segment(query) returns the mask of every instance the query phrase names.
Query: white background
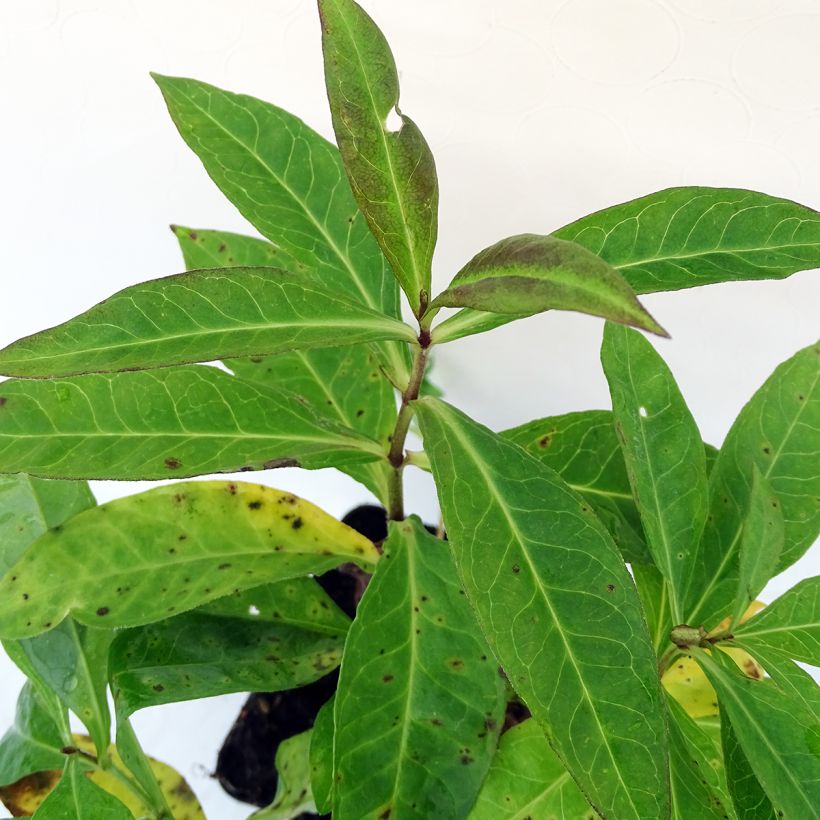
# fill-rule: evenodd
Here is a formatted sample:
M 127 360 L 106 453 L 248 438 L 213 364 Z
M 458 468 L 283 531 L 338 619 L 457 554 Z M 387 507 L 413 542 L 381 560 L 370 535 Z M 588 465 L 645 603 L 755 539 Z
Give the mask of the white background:
M 366 0 L 366 6 L 389 37 L 401 70 L 403 110 L 417 120 L 436 154 L 441 184 L 441 231 L 434 272 L 439 289 L 474 252 L 506 235 L 528 231 L 546 233 L 592 210 L 676 184 L 728 185 L 758 189 L 820 208 L 820 4 L 813 0 Z M 2 298 L 0 302 L 0 344 L 62 321 L 124 286 L 183 269 L 168 223 L 249 231 L 176 134 L 147 71 L 190 76 L 278 103 L 331 136 L 323 85 L 318 24 L 312 0 L 0 0 Z M 707 441 L 718 445 L 744 402 L 779 362 L 818 337 L 820 281 L 817 271 L 797 274 L 788 281 L 732 284 L 643 299 L 674 339 L 657 343 L 675 373 Z M 435 374 L 450 400 L 496 430 L 556 412 L 609 406 L 598 359 L 601 321 L 574 315 L 549 314 L 444 347 L 436 356 Z M 174 764 L 190 779 L 212 819 L 227 820 L 247 814 L 206 776 L 243 697 L 234 696 L 140 712 L 135 721 L 147 750 Z M 329 471 L 310 474 L 288 469 L 260 478 L 303 495 L 339 515 L 366 498 L 365 490 Z M 20 676 L 5 658 L 0 658 L 0 731 L 11 722 Z M 411 476 L 411 507 L 432 520 L 438 515 L 434 493 L 425 476 Z M 816 551 L 770 585 L 765 600 L 819 569 Z M 101 501 L 134 491 L 134 485 L 94 484 Z

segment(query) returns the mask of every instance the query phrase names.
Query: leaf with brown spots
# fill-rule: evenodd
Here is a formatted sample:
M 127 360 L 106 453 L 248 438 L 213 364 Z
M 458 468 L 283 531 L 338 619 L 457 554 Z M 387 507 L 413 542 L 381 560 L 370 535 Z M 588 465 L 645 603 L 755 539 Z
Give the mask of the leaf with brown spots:
M 29 637 L 48 630 L 70 614 L 83 624 L 110 628 L 145 624 L 194 608 L 239 590 L 250 589 L 263 583 L 323 572 L 349 560 L 369 568 L 379 559 L 373 543 L 303 499 L 264 486 L 235 482 L 212 481 L 168 485 L 109 503 L 77 515 L 60 528 L 50 531 L 29 546 L 0 582 L 0 635 L 9 638 Z M 304 522 L 298 530 L 291 525 L 296 516 Z M 256 500 L 262 503 L 256 510 L 248 507 Z
M 302 816 L 304 812 L 310 815 L 315 811 L 315 805 L 311 791 L 309 754 L 312 731 L 309 730 L 286 740 L 279 747 L 276 754 L 276 767 L 278 775 L 278 784 L 276 794 L 272 804 L 251 815 L 247 820 L 288 820 Z

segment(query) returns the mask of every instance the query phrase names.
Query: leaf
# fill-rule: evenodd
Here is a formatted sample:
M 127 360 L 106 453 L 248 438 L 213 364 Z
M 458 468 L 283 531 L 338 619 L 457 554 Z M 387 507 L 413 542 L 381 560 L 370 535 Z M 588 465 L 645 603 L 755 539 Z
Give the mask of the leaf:
M 145 369 L 235 357 L 278 353 L 298 349 L 335 346 L 390 339 L 415 342 L 415 332 L 407 325 L 367 307 L 327 287 L 316 276 L 273 269 L 248 267 L 193 271 L 143 283 L 124 289 L 82 314 L 54 328 L 26 337 L 0 351 L 0 374 L 23 377 L 59 377 L 85 373 Z
M 754 617 L 734 629 L 733 635 L 755 653 L 758 647 L 776 649 L 789 655 L 793 659 L 817 666 L 820 665 L 820 576 L 814 576 L 803 580 Z
M 278 774 L 278 783 L 275 798 L 271 805 L 251 815 L 252 820 L 288 820 L 312 813 L 315 807 L 310 788 L 309 750 L 312 732 L 309 730 L 283 741 L 277 750 L 275 763 Z
M 332 808 L 333 792 L 333 773 L 335 693 L 320 709 L 315 720 L 310 740 L 309 758 L 310 768 L 310 784 L 317 813 L 329 814 Z
M 654 647 L 659 656 L 669 644 L 671 630 L 674 626 L 671 615 L 668 585 L 658 569 L 652 564 L 633 563 L 630 568 L 638 592 Z
M 619 270 L 637 294 L 673 290 L 726 281 L 784 278 L 795 272 L 820 267 L 820 216 L 815 210 L 787 200 L 748 190 L 725 188 L 684 187 L 668 189 L 599 211 L 569 224 L 554 233 L 556 237 L 581 244 Z
M 0 636 L 22 638 L 51 629 L 69 614 L 84 624 L 111 628 L 142 625 L 193 608 L 236 591 L 269 582 L 323 571 L 350 560 L 370 567 L 379 556 L 371 542 L 310 503 L 268 487 L 242 483 L 215 481 L 164 486 L 114 501 L 78 515 L 33 543 L 0 582 Z
M 630 287 L 617 271 L 600 258 L 575 243 L 548 236 L 525 234 L 504 239 L 479 253 L 459 271 L 447 289 L 433 301 L 433 307 L 467 307 L 479 310 L 519 316 L 552 309 L 576 311 L 635 326 L 665 336 L 665 332 L 639 303 Z
M 216 600 L 198 609 L 203 614 L 280 624 L 332 636 L 345 636 L 350 626 L 350 619 L 333 601 L 315 579 L 307 577 L 296 578 L 241 591 Z
M 755 681 L 740 674 L 727 660 L 698 651 L 697 658 L 718 693 L 722 709 L 752 770 L 775 808 L 783 811 L 785 817 L 802 818 L 813 816 L 820 801 L 820 726 L 812 714 L 769 681 Z
M 467 814 L 489 766 L 506 705 L 503 683 L 459 587 L 447 545 L 428 533 L 416 517 L 400 523 L 392 522 L 383 557 L 361 601 L 347 640 L 335 703 L 333 814 L 340 817 L 431 816 L 458 817 Z
M 126 769 L 115 747 L 108 748 L 108 756 L 113 763 L 106 771 L 99 768 L 89 770 L 87 776 L 89 780 L 124 804 L 134 816 L 142 818 L 156 815 L 151 806 L 143 801 L 133 790 L 133 785 L 128 783 Z M 204 820 L 204 815 L 196 797 L 183 777 L 171 767 L 154 759 L 149 759 L 149 764 L 161 787 L 171 817 L 175 820 Z M 42 771 L 23 779 L 4 791 L 7 805 L 22 816 L 33 814 L 59 780 L 62 773 L 58 771 Z M 73 735 L 73 747 L 86 754 L 93 754 L 95 747 L 89 738 L 81 735 Z M 87 758 L 74 754 L 76 763 L 85 764 Z
M 399 110 L 399 79 L 394 59 L 386 40 L 371 18 L 353 0 L 319 0 L 326 84 L 335 134 L 353 193 L 376 239 L 384 252 L 416 315 L 423 315 L 430 292 L 431 264 L 437 235 L 438 185 L 434 160 L 428 144 L 414 122 Z M 393 131 L 387 119 L 392 111 L 399 115 L 402 124 Z
M 109 673 L 119 716 L 126 717 L 145 707 L 238 692 L 285 690 L 311 683 L 334 669 L 340 663 L 344 642 L 343 637 L 326 635 L 268 621 L 252 621 L 247 618 L 212 615 L 196 611 L 137 628 L 120 631 L 112 646 Z
M 503 437 L 517 444 L 544 464 L 556 471 L 570 486 L 587 500 L 610 532 L 626 560 L 633 563 L 648 564 L 651 559 L 644 540 L 640 519 L 632 494 L 622 452 L 617 437 L 611 412 L 590 410 L 539 419 L 500 433 Z
M 104 756 L 110 742 L 110 717 L 107 698 L 107 676 L 108 654 L 113 635 L 109 630 L 85 627 L 68 618 L 47 633 L 19 641 L 19 648 L 27 657 L 30 669 L 24 671 L 34 671 L 37 677 L 55 693 L 65 705 L 75 713 L 87 728 L 94 742 L 98 756 Z
M 100 788 L 87 778 L 73 757 L 68 760 L 64 773 L 60 780 L 35 813 L 34 817 L 38 820 L 98 820 L 103 817 L 107 820 L 133 820 L 133 816 L 123 803 Z
M 7 786 L 33 773 L 62 768 L 65 762 L 65 756 L 61 751 L 65 744 L 59 728 L 52 718 L 41 696 L 31 682 L 25 682 L 17 701 L 15 721 L 0 740 L 0 786 Z M 0 789 L 0 798 L 7 805 L 7 793 Z
M 612 398 L 615 427 L 618 432 L 633 492 L 654 563 L 669 583 L 671 612 L 674 623 L 683 623 L 683 601 L 692 580 L 696 551 L 706 519 L 708 503 L 705 450 L 696 423 L 667 365 L 646 339 L 635 331 L 608 323 L 605 327 L 601 358 Z
M 721 719 L 722 746 L 728 785 L 732 801 L 739 820 L 775 820 L 776 814 L 769 799 L 757 779 L 727 719 Z
M 380 372 L 378 361 L 370 346 L 348 345 L 343 347 L 300 350 L 271 356 L 229 360 L 226 365 L 242 379 L 290 391 L 303 397 L 315 412 L 333 422 L 358 431 L 383 443 L 386 452 L 388 439 L 395 425 L 397 411 L 393 386 Z M 210 267 L 219 264 L 230 266 L 260 265 L 273 264 L 283 253 L 267 241 L 224 232 L 197 230 L 176 227 L 175 231 L 188 269 Z M 354 464 L 343 466 L 343 470 L 366 485 L 383 503 L 387 502 L 390 465 L 384 461 L 365 465 Z M 293 260 L 293 266 L 305 267 Z
M 621 817 L 663 817 L 669 812 L 667 757 L 661 695 L 655 657 L 634 585 L 612 540 L 589 507 L 553 471 L 513 445 L 442 402 L 426 398 L 415 403 L 459 575 L 485 635 L 513 685 L 547 733 L 550 743 L 599 813 Z
M 778 573 L 795 562 L 815 540 L 820 530 L 820 460 L 816 459 L 820 446 L 820 347 L 819 343 L 803 349 L 778 367 L 742 410 L 729 431 L 710 476 L 710 512 L 712 520 L 707 522 L 702 543 L 699 577 L 703 579 L 703 589 L 693 588 L 686 623 L 710 626 L 729 612 L 739 584 L 739 550 L 755 465 L 780 501 L 785 528 L 783 549 L 776 567 Z
M 728 817 L 736 820 L 729 797 L 725 790 L 724 779 L 716 768 L 722 768 L 722 763 L 711 739 L 673 698 L 667 696 L 667 704 L 669 711 L 670 762 L 673 808 L 672 817 L 681 820 L 692 818 L 719 818 L 723 820 Z
M 753 476 L 747 512 L 743 523 L 739 549 L 739 582 L 733 622 L 737 624 L 750 602 L 755 600 L 775 572 L 784 543 L 784 524 L 779 501 L 773 493 L 766 479 L 762 477 L 757 465 L 753 465 Z
M 168 368 L 152 372 L 91 375 L 52 381 L 7 381 L 0 383 L 0 472 L 25 472 L 43 477 L 133 480 L 189 477 L 194 475 L 299 466 L 310 469 L 371 461 L 383 457 L 383 447 L 371 439 L 321 419 L 293 394 L 241 381 L 214 367 Z
M 559 759 L 551 749 L 535 720 L 529 719 L 505 732 L 500 739 L 499 746 L 475 804 L 469 814 L 469 820 L 521 820 L 539 818 L 560 818 L 564 820 L 591 820 L 592 810 L 583 795 Z

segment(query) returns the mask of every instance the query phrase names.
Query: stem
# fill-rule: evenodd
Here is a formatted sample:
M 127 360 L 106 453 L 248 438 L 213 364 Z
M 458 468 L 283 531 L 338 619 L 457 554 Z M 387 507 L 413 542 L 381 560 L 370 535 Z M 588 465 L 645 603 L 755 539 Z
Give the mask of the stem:
M 677 647 L 674 646 L 667 650 L 659 662 L 658 669 L 659 677 L 662 677 L 667 670 L 676 659 L 681 654 L 681 650 Z
M 387 457 L 392 469 L 389 481 L 388 491 L 389 495 L 388 516 L 390 520 L 404 520 L 403 484 L 402 475 L 406 460 L 404 449 L 407 435 L 414 412 L 412 404 L 419 396 L 431 343 L 429 331 L 422 326 L 419 338 L 419 346 L 414 360 L 408 385 L 402 395 L 402 399 L 394 430 L 390 440 L 390 446 Z

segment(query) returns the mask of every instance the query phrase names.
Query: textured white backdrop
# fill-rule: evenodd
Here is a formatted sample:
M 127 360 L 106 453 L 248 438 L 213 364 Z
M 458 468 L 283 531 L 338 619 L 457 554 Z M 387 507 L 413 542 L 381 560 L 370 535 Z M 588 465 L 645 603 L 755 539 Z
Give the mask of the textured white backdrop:
M 587 212 L 671 185 L 690 184 L 746 186 L 820 207 L 820 4 L 815 0 L 364 0 L 393 45 L 402 75 L 402 108 L 420 123 L 437 157 L 442 194 L 440 243 L 434 264 L 440 288 L 471 254 L 507 234 L 550 231 Z M 182 270 L 168 222 L 247 231 L 242 219 L 217 191 L 172 127 L 148 70 L 191 76 L 282 104 L 330 137 L 313 0 L 0 0 L 0 33 L 3 287 L 0 305 L 0 344 L 68 318 L 128 284 Z M 817 338 L 820 312 L 820 272 L 801 273 L 784 282 L 726 285 L 644 298 L 651 311 L 674 335 L 670 342 L 660 342 L 707 440 L 719 445 L 739 408 L 778 363 Z M 609 406 L 597 358 L 602 323 L 582 316 L 550 314 L 446 346 L 436 356 L 436 377 L 451 401 L 496 430 L 554 412 Z M 145 711 L 135 721 L 147 750 L 174 764 L 191 780 L 212 819 L 231 820 L 248 814 L 206 776 L 243 696 L 234 696 Z M 261 479 L 299 493 L 339 515 L 366 498 L 365 490 L 339 475 L 284 470 Z M 0 731 L 10 723 L 21 676 L 0 656 Z M 433 520 L 437 514 L 434 492 L 427 478 L 411 475 L 411 507 Z M 816 551 L 770 585 L 766 599 L 820 568 Z M 136 486 L 96 483 L 101 501 L 134 491 Z

